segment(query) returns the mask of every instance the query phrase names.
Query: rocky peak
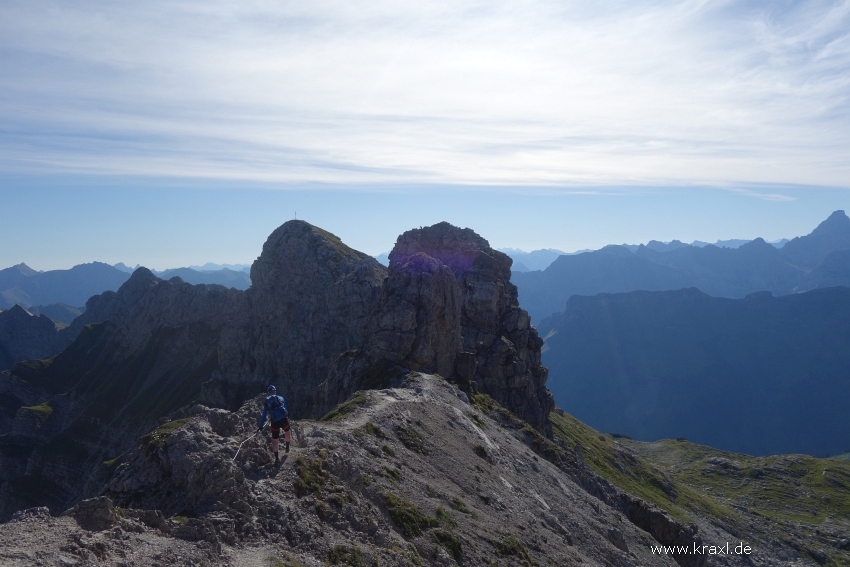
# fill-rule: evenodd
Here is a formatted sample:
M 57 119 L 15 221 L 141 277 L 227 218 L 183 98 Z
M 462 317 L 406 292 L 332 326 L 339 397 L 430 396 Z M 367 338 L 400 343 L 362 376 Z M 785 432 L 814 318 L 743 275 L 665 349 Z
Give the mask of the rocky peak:
M 390 255 L 389 275 L 384 284 L 378 306 L 367 322 L 364 345 L 359 354 L 340 361 L 344 369 L 331 374 L 329 381 L 318 393 L 326 407 L 331 407 L 355 389 L 370 381 L 369 377 L 388 363 L 406 369 L 439 374 L 456 380 L 471 392 L 486 393 L 539 429 L 549 431 L 547 417 L 554 404 L 551 394 L 545 386 L 548 371 L 540 364 L 540 350 L 543 344 L 525 311 L 519 308 L 516 287 L 510 283 L 511 259 L 503 253 L 492 249 L 487 241 L 469 229 L 460 229 L 445 222 L 433 226 L 409 231 L 401 235 Z
M 782 254 L 795 265 L 812 267 L 816 265 L 827 255 L 834 251 L 850 249 L 850 220 L 843 210 L 837 210 L 821 223 L 808 235 L 795 238 L 785 244 L 781 250 Z
M 824 235 L 830 233 L 836 233 L 845 234 L 850 233 L 850 220 L 843 210 L 836 210 L 826 219 L 818 225 L 811 234 L 814 235 Z
M 223 330 L 219 351 L 220 371 L 213 382 L 207 386 L 206 400 L 224 406 L 245 399 L 233 394 L 234 383 L 244 392 L 261 392 L 269 382 L 286 394 L 290 409 L 298 415 L 314 415 L 313 401 L 316 386 L 326 379 L 331 364 L 342 352 L 362 346 L 364 323 L 376 304 L 387 270 L 373 258 L 346 246 L 337 236 L 303 221 L 292 220 L 282 225 L 269 236 L 260 255 L 251 268 L 252 285 L 239 307 L 237 318 Z
M 20 320 L 24 318 L 31 317 L 35 316 L 25 308 L 19 304 L 15 304 L 12 308 L 6 311 L 7 315 L 6 315 L 9 319 Z
M 38 272 L 22 262 L 22 263 L 15 265 L 10 268 L 17 271 L 22 275 L 27 276 L 31 276 L 37 274 Z
M 423 253 L 437 260 L 451 269 L 459 279 L 471 271 L 481 251 L 496 252 L 500 258 L 500 267 L 507 270 L 505 277 L 509 280 L 511 260 L 508 256 L 491 248 L 487 240 L 481 237 L 469 228 L 461 229 L 444 221 L 433 226 L 407 231 L 399 237 L 389 256 L 390 267 L 404 265 L 413 255 Z
M 303 221 L 293 220 L 283 224 L 269 236 L 263 247 L 262 253 L 253 264 L 251 268 L 251 278 L 253 289 L 264 291 L 268 290 L 283 291 L 290 287 L 295 292 L 303 284 L 309 284 L 316 277 L 330 279 L 350 273 L 357 265 L 373 258 L 347 246 L 336 236 L 320 228 Z
M 133 272 L 131 276 L 118 290 L 118 300 L 126 304 L 130 304 L 135 302 L 151 289 L 157 285 L 161 280 L 148 269 L 144 267 L 140 267 Z

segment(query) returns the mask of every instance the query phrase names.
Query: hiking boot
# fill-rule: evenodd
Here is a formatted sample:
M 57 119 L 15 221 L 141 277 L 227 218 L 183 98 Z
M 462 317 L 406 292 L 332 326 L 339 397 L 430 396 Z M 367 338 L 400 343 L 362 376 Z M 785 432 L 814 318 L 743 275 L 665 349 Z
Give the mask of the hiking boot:
M 288 453 L 289 453 L 290 449 L 290 444 L 291 443 L 287 442 L 285 444 L 285 452 Z

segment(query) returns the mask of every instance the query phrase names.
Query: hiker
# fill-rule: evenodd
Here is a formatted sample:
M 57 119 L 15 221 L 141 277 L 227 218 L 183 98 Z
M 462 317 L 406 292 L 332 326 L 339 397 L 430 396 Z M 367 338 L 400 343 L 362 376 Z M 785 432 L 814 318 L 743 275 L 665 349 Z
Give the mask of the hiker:
M 270 424 L 272 435 L 272 447 L 275 458 L 275 464 L 279 464 L 278 450 L 279 452 L 279 440 L 280 430 L 283 429 L 285 436 L 285 452 L 289 453 L 291 436 L 290 433 L 290 423 L 284 398 L 277 395 L 275 386 L 269 385 L 267 389 L 268 396 L 266 397 L 262 414 L 259 421 L 259 432 L 263 430 L 267 415 L 270 420 Z

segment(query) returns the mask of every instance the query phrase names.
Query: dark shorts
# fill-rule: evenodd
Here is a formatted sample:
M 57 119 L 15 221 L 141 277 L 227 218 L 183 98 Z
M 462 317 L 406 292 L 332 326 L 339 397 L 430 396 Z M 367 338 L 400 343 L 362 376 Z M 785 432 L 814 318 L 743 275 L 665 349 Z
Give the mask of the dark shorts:
M 281 428 L 285 432 L 290 430 L 290 422 L 287 416 L 281 420 L 275 421 L 271 421 L 271 426 L 272 438 L 276 439 L 279 438 Z

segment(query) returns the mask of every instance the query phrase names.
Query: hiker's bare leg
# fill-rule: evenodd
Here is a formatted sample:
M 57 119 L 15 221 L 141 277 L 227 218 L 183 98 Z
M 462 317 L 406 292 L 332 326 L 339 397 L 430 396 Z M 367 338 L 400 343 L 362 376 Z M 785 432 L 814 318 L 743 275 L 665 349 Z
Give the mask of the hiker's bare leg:
M 279 449 L 279 439 L 275 437 L 272 441 L 272 448 L 274 453 L 278 453 Z
M 285 431 L 285 441 L 286 443 L 290 443 L 291 439 L 291 434 L 289 430 Z

